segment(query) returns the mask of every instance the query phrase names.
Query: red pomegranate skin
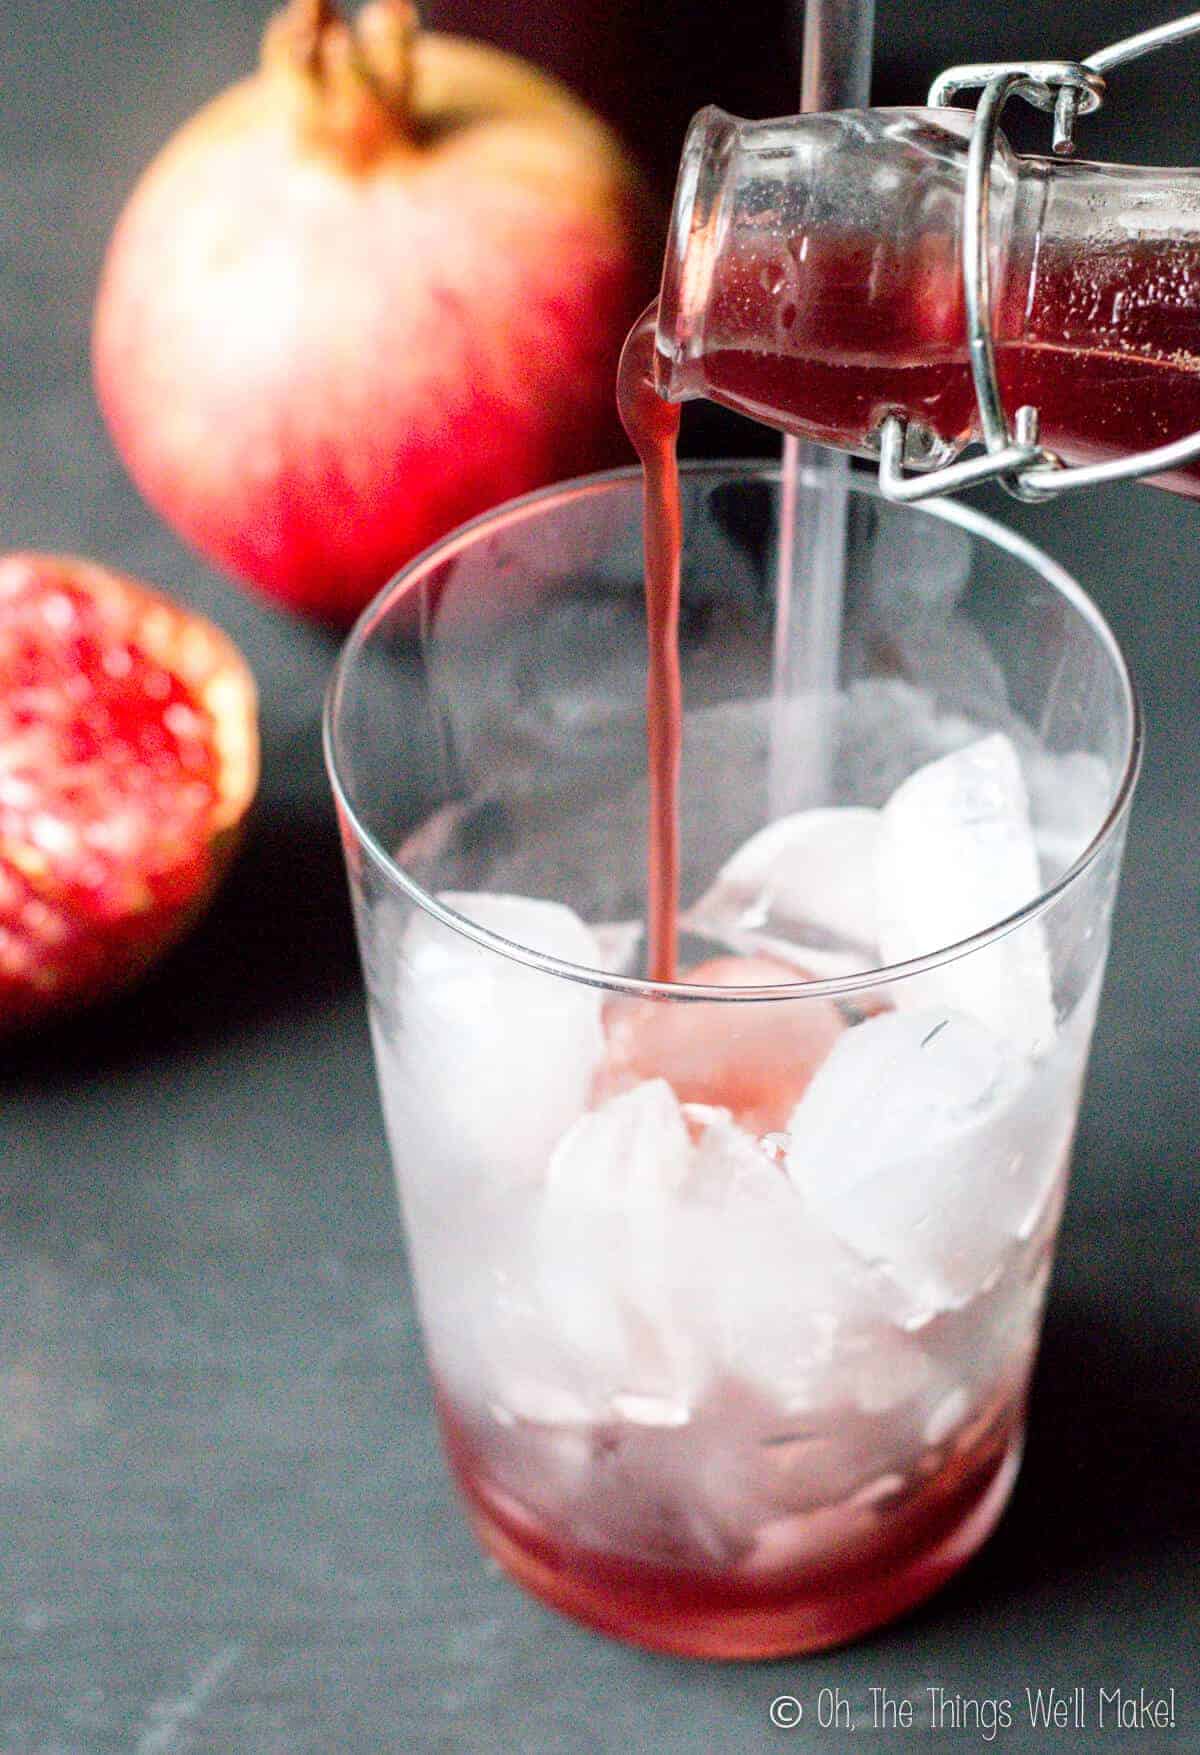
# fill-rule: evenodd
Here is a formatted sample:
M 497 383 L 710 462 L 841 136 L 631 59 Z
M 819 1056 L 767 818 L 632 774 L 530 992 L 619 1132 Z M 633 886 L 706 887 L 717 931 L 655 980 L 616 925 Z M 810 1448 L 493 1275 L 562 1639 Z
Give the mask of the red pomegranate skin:
M 145 497 L 177 531 L 214 562 L 295 608 L 345 623 L 402 564 L 455 525 L 502 500 L 620 456 L 612 388 L 622 336 L 646 295 L 647 207 L 639 180 L 606 129 L 557 85 L 517 60 L 458 38 L 402 35 L 411 14 L 398 0 L 376 0 L 351 28 L 325 8 L 295 4 L 267 33 L 262 70 L 209 105 L 168 144 L 135 191 L 112 238 L 98 298 L 94 336 L 95 388 L 118 450 Z M 374 85 L 359 76 L 380 44 Z

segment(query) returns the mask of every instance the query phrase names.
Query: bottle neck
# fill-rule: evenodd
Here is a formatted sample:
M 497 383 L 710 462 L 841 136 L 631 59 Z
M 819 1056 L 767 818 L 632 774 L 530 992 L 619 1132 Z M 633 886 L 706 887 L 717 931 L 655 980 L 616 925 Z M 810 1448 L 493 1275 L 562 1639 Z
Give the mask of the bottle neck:
M 906 110 L 847 111 L 747 124 L 711 107 L 697 116 L 685 141 L 668 237 L 656 330 L 656 379 L 661 395 L 679 401 L 708 395 L 724 400 L 720 363 L 733 351 L 794 352 L 798 346 L 839 348 L 839 338 L 860 350 L 864 336 L 853 335 L 855 312 L 898 344 L 913 313 L 942 303 L 957 255 L 971 118 L 966 112 Z M 1004 252 L 1015 184 L 1011 156 L 1001 144 L 990 194 L 993 254 Z
M 713 297 L 717 266 L 727 242 L 729 211 L 725 198 L 731 187 L 739 130 L 737 121 L 712 105 L 696 115 L 687 134 L 680 164 L 665 253 L 656 324 L 655 375 L 658 393 L 674 403 L 702 397 L 708 392 L 704 361 L 708 310 Z

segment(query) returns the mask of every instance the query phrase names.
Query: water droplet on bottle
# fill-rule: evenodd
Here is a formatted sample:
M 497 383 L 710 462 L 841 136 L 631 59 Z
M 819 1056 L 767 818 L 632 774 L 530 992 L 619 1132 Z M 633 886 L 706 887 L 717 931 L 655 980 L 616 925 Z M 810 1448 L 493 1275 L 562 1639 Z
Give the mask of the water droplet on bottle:
M 760 271 L 760 284 L 769 297 L 777 297 L 787 289 L 789 275 L 786 265 L 778 260 L 768 260 Z

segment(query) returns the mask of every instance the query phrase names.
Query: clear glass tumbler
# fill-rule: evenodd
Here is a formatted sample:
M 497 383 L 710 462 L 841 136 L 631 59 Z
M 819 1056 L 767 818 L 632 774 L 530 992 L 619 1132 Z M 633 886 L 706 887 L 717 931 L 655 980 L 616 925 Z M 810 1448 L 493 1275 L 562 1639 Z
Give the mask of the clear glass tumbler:
M 346 646 L 329 695 L 327 741 L 366 974 L 371 1025 L 427 1352 L 448 1461 L 481 1542 L 529 1590 L 582 1622 L 643 1645 L 691 1655 L 758 1657 L 822 1648 L 890 1619 L 938 1588 L 984 1540 L 999 1518 L 1019 1464 L 1028 1394 L 1140 747 L 1137 701 L 1110 630 L 1076 583 L 1022 539 L 956 503 L 898 509 L 855 485 L 838 689 L 782 703 L 771 698 L 777 471 L 749 464 L 690 466 L 684 474 L 682 982 L 665 988 L 642 978 L 646 884 L 645 660 L 639 476 L 624 471 L 544 491 L 475 521 L 409 566 L 365 613 Z

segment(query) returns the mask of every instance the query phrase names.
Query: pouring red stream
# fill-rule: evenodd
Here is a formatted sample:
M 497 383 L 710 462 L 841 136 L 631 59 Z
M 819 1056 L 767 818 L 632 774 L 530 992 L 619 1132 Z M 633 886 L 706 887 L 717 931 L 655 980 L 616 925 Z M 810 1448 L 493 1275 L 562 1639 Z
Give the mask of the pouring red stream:
M 680 851 L 679 780 L 681 753 L 681 685 L 678 639 L 682 529 L 676 448 L 680 422 L 680 407 L 659 397 L 653 373 L 657 305 L 651 305 L 631 331 L 623 350 L 618 375 L 617 399 L 622 421 L 643 466 L 645 582 L 648 644 L 647 715 L 649 802 L 648 932 L 650 977 L 661 982 L 674 981 L 677 968 L 678 912 Z

